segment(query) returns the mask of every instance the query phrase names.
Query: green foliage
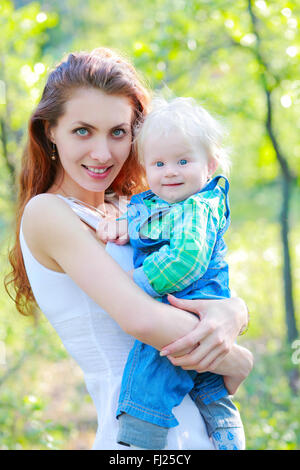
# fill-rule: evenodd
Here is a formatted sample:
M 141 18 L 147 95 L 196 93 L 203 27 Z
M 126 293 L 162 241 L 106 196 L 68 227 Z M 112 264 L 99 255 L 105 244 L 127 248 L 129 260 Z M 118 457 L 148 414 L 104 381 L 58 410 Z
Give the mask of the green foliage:
M 75 423 L 74 416 L 80 415 L 80 409 L 85 410 L 84 402 L 90 407 L 90 399 L 86 399 L 86 390 L 82 386 L 82 376 L 77 367 L 69 357 L 55 332 L 48 322 L 42 316 L 36 321 L 32 318 L 26 318 L 17 313 L 8 296 L 4 293 L 4 289 L 1 282 L 0 290 L 0 450 L 20 450 L 33 449 L 46 450 L 66 448 L 66 442 L 80 433 L 80 421 Z M 3 271 L 7 271 L 7 262 L 3 262 L 7 251 L 7 244 L 2 244 L 1 254 L 2 266 Z M 89 428 L 95 432 L 95 417 L 89 423 Z
M 273 2 L 257 1 L 252 3 L 261 40 L 262 59 L 269 65 L 267 72 L 257 56 L 257 38 L 253 31 L 247 1 L 203 0 L 122 0 L 118 2 L 91 0 L 42 1 L 38 2 L 2 0 L 0 7 L 0 121 L 5 123 L 6 149 L 1 128 L 0 161 L 0 272 L 7 272 L 7 247 L 11 232 L 8 227 L 13 218 L 13 185 L 10 166 L 19 169 L 21 152 L 26 139 L 26 124 L 32 108 L 39 98 L 48 68 L 60 60 L 62 55 L 71 50 L 89 50 L 101 46 L 113 47 L 130 57 L 154 90 L 167 96 L 180 95 L 194 97 L 220 119 L 228 130 L 227 146 L 231 149 L 233 164 L 231 179 L 231 193 L 232 225 L 227 236 L 232 290 L 247 301 L 251 316 L 251 330 L 238 341 L 252 350 L 255 356 L 255 368 L 236 396 L 246 429 L 247 447 L 251 449 L 300 449 L 300 411 L 298 399 L 289 386 L 289 378 L 295 367 L 291 361 L 292 350 L 284 343 L 286 338 L 282 281 L 282 258 L 278 212 L 281 202 L 278 180 L 279 168 L 273 147 L 265 130 L 266 104 L 262 86 L 262 73 L 272 93 L 276 136 L 295 175 L 299 174 L 300 162 L 299 127 L 300 84 L 298 74 L 300 36 L 297 20 L 300 10 L 299 2 L 280 0 Z M 52 328 L 42 317 L 36 326 L 32 320 L 20 317 L 1 285 L 0 290 L 0 348 L 5 346 L 5 364 L 0 362 L 0 449 L 41 449 L 90 448 L 96 426 L 94 410 L 84 388 L 78 367 L 70 360 Z M 299 239 L 300 227 L 298 218 L 300 197 L 299 180 L 293 184 L 290 234 L 295 303 L 300 305 Z
M 246 0 L 235 2 L 220 0 L 210 2 L 202 0 L 145 0 L 142 7 L 139 1 L 119 1 L 117 7 L 114 2 L 89 0 L 89 8 L 81 8 L 82 3 L 77 0 L 69 1 L 60 6 L 61 2 L 54 1 L 54 8 L 61 12 L 60 24 L 53 30 L 53 34 L 62 34 L 61 25 L 65 33 L 64 45 L 69 45 L 70 35 L 75 28 L 78 33 L 74 39 L 72 48 L 89 50 L 101 46 L 113 47 L 129 56 L 155 90 L 167 95 L 193 96 L 214 113 L 222 117 L 230 132 L 229 145 L 233 150 L 234 171 L 232 176 L 235 181 L 236 173 L 244 186 L 256 186 L 257 180 L 268 183 L 278 176 L 278 166 L 268 138 L 265 134 L 263 122 L 266 111 L 266 103 L 261 84 L 262 67 L 257 60 L 256 50 L 257 40 L 252 27 Z M 258 27 L 263 41 L 262 46 L 263 59 L 268 63 L 267 80 L 274 89 L 275 127 L 283 149 L 295 174 L 299 173 L 300 149 L 296 131 L 290 131 L 299 127 L 299 89 L 298 70 L 300 35 L 297 20 L 299 13 L 299 3 L 280 0 L 276 2 L 252 2 L 259 21 Z M 58 60 L 61 49 L 55 44 L 54 54 Z M 243 173 L 239 171 L 241 155 L 243 158 Z M 72 15 L 64 14 L 68 7 Z
M 261 344 L 256 343 L 248 344 L 249 348 L 256 351 L 255 369 L 250 375 L 244 385 L 239 391 L 236 404 L 240 409 L 245 429 L 248 449 L 273 450 L 294 450 L 300 448 L 300 415 L 299 398 L 291 392 L 287 378 L 287 372 L 291 367 L 291 349 L 286 347 L 280 341 L 272 339 Z
M 14 168 L 19 166 L 20 156 L 26 140 L 27 122 L 32 109 L 40 94 L 40 87 L 39 82 L 41 77 L 45 76 L 47 68 L 52 61 L 46 58 L 42 59 L 42 48 L 47 38 L 47 30 L 55 25 L 57 20 L 57 15 L 52 13 L 48 15 L 41 11 L 40 6 L 36 1 L 18 9 L 14 9 L 12 1 L 5 0 L 0 3 L 0 81 L 2 85 L 2 96 L 0 100 L 1 139 L 0 156 L 0 170 L 2 177 L 0 181 L 0 198 L 13 199 L 14 191 L 10 165 Z M 7 183 L 10 178 L 10 184 Z M 6 181 L 6 186 L 3 182 Z

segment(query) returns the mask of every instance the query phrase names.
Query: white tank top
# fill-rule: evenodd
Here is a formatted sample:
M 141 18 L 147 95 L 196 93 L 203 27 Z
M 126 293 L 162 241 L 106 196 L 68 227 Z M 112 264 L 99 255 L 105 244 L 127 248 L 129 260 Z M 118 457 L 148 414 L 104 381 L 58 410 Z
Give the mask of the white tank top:
M 38 305 L 56 331 L 69 354 L 74 358 L 83 371 L 87 389 L 96 407 L 98 420 L 98 427 L 93 449 L 122 450 L 130 449 L 115 443 L 118 429 L 118 421 L 115 416 L 123 370 L 130 349 L 134 342 L 134 338 L 125 333 L 113 319 L 81 289 L 74 282 L 67 274 L 56 272 L 45 267 L 37 261 L 31 253 L 24 238 L 21 223 L 20 236 L 21 249 L 27 274 L 33 293 Z M 180 424 L 168 431 L 168 443 L 166 449 L 175 450 L 214 449 L 207 434 L 204 422 L 196 406 L 188 395 L 180 405 L 173 410 Z M 130 245 L 120 246 L 109 242 L 106 247 L 107 251 L 125 271 L 132 269 L 132 249 Z

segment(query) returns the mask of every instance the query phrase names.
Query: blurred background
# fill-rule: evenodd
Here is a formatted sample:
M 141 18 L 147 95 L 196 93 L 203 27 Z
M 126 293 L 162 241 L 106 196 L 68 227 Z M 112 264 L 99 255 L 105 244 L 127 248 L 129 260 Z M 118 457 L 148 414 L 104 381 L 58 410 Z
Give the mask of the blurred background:
M 73 360 L 69 358 L 54 331 L 42 314 L 35 320 L 21 316 L 4 290 L 2 278 L 8 270 L 7 251 L 13 240 L 16 188 L 21 156 L 26 139 L 28 118 L 40 95 L 48 72 L 67 52 L 105 46 L 115 48 L 130 58 L 152 89 L 166 96 L 192 96 L 224 124 L 228 132 L 227 145 L 232 156 L 231 195 L 232 223 L 226 237 L 233 293 L 243 298 L 249 307 L 251 318 L 249 332 L 238 339 L 240 344 L 250 348 L 255 358 L 254 370 L 234 398 L 244 421 L 248 449 L 300 449 L 300 406 L 299 393 L 300 335 L 299 331 L 300 263 L 299 179 L 300 159 L 300 66 L 299 1 L 201 0 L 87 0 L 54 0 L 50 1 L 0 0 L 0 363 L 0 449 L 90 449 L 97 425 L 95 411 L 85 388 L 81 372 Z

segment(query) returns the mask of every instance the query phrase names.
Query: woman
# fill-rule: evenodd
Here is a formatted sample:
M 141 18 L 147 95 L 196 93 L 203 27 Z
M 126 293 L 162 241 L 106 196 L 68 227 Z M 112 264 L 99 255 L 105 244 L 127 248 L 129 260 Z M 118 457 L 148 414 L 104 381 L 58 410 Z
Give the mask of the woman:
M 234 344 L 235 338 L 248 321 L 244 303 L 237 298 L 224 301 L 186 301 L 173 300 L 175 307 L 157 302 L 137 287 L 124 271 L 132 270 L 132 252 L 130 246 L 102 245 L 91 230 L 72 211 L 64 198 L 74 197 L 101 210 L 106 217 L 119 216 L 120 212 L 112 198 L 105 197 L 107 192 L 113 192 L 118 196 L 128 196 L 145 189 L 144 175 L 132 145 L 132 127 L 147 111 L 149 96 L 131 65 L 109 50 L 99 49 L 89 53 L 71 54 L 50 74 L 41 99 L 29 122 L 29 143 L 23 158 L 17 219 L 16 245 L 9 256 L 13 267 L 12 278 L 16 292 L 16 304 L 21 313 L 28 313 L 30 302 L 36 302 L 55 328 L 66 348 L 82 368 L 88 390 L 94 401 L 99 415 L 99 425 L 93 449 L 125 449 L 116 443 L 117 423 L 115 415 L 123 368 L 134 338 L 160 349 L 169 344 L 170 360 L 186 369 L 211 370 L 230 377 L 232 394 L 252 368 L 252 357 L 249 351 Z M 190 398 L 186 397 L 175 413 L 180 425 L 169 432 L 168 449 L 197 449 L 212 448 L 201 418 Z M 180 308 L 202 315 L 201 321 Z

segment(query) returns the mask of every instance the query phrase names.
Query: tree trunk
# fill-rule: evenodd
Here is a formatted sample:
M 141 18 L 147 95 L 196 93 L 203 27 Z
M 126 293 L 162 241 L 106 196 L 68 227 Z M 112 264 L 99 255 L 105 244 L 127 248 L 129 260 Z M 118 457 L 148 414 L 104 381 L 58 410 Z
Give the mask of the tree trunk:
M 283 252 L 283 274 L 284 294 L 285 312 L 287 331 L 287 339 L 290 344 L 298 337 L 298 333 L 296 323 L 294 303 L 293 299 L 291 266 L 289 242 L 289 211 L 290 193 L 293 177 L 288 165 L 287 160 L 280 149 L 272 124 L 272 108 L 271 93 L 266 87 L 265 91 L 267 103 L 266 130 L 272 142 L 281 171 L 282 191 L 282 202 L 280 216 L 281 232 L 281 236 Z
M 267 109 L 266 119 L 265 123 L 266 131 L 271 141 L 281 170 L 282 190 L 282 203 L 280 216 L 282 247 L 283 245 L 283 274 L 284 294 L 285 312 L 287 331 L 287 339 L 290 344 L 297 338 L 298 334 L 296 323 L 292 286 L 292 278 L 290 257 L 289 240 L 288 236 L 289 232 L 288 220 L 289 216 L 289 205 L 291 184 L 294 178 L 288 164 L 288 160 L 281 150 L 274 131 L 273 124 L 272 90 L 268 84 L 268 76 L 272 76 L 276 83 L 278 81 L 272 73 L 269 66 L 262 56 L 261 49 L 261 40 L 258 25 L 258 20 L 254 13 L 252 5 L 252 0 L 248 0 L 248 9 L 254 33 L 257 40 L 256 46 L 253 51 L 261 68 L 260 76 L 266 99 Z
M 290 344 L 298 337 L 298 333 L 296 324 L 294 304 L 293 300 L 292 283 L 291 266 L 288 235 L 289 231 L 289 225 L 288 220 L 290 196 L 290 190 L 291 184 L 290 180 L 283 175 L 282 180 L 282 205 L 280 217 L 281 221 L 281 236 L 283 247 L 283 277 L 284 283 L 285 305 L 287 332 L 287 339 Z

